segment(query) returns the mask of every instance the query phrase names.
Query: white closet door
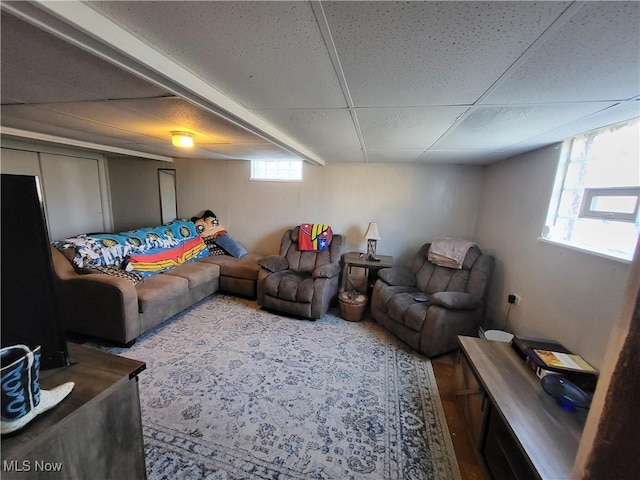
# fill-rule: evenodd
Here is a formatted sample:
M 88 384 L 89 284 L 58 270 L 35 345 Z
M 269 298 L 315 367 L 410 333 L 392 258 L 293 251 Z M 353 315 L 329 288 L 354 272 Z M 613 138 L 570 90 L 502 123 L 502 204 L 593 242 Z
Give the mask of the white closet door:
M 101 203 L 98 161 L 95 159 L 40 153 L 40 167 L 42 172 L 48 224 L 51 240 L 59 240 L 82 233 L 100 232 L 105 230 Z
M 40 176 L 41 174 L 39 164 L 38 154 L 35 152 L 3 148 L 1 149 L 0 168 L 1 173 Z

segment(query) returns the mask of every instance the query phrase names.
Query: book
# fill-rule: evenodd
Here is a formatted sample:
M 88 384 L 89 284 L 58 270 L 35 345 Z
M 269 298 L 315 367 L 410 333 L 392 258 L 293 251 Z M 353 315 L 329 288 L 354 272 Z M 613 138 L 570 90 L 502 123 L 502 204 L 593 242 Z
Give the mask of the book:
M 537 349 L 550 350 L 563 353 L 572 353 L 559 343 L 551 340 L 543 339 L 537 339 L 525 338 L 515 335 L 510 343 L 512 347 L 523 360 L 527 360 L 528 356 L 530 350 L 537 348 Z
M 539 349 L 533 349 L 533 352 L 539 361 L 540 362 L 536 362 L 539 367 L 552 371 L 567 371 L 591 374 L 597 374 L 596 370 L 590 365 L 580 356 L 575 354 Z M 534 361 L 537 359 L 533 356 Z

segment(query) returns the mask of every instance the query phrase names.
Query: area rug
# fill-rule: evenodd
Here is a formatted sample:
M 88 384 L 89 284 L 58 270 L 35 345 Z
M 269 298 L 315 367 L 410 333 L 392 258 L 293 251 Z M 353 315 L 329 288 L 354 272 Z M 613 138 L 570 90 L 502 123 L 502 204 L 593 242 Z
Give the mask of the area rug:
M 87 345 L 146 362 L 148 368 L 139 375 L 139 382 L 148 478 L 153 479 L 425 479 L 448 480 L 460 477 L 430 361 L 404 345 L 372 321 L 347 322 L 333 312 L 314 322 L 284 317 L 261 310 L 253 301 L 215 294 L 142 336 L 131 349 L 103 347 L 94 343 Z

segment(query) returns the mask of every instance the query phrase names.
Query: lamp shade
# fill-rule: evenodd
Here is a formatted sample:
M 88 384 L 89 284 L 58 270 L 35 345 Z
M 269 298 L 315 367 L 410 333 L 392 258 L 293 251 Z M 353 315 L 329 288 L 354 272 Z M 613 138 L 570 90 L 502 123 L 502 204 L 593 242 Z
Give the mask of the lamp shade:
M 365 234 L 365 238 L 369 240 L 378 240 L 382 238 L 379 232 L 377 223 L 375 222 L 370 222 L 367 229 Z
M 194 143 L 193 138 L 191 134 L 186 132 L 172 132 L 172 143 L 175 147 L 188 148 L 193 147 Z

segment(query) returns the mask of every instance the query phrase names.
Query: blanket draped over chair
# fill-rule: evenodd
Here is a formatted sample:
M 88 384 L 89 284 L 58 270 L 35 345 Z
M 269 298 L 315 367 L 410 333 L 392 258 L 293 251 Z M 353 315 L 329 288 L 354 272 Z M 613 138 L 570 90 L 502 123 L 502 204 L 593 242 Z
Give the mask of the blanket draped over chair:
M 447 237 L 442 237 L 434 240 L 428 254 L 428 260 L 437 265 L 457 269 L 462 269 L 464 260 L 467 253 L 471 247 L 476 245 L 474 242 Z
M 300 225 L 299 231 L 298 248 L 301 251 L 326 251 L 332 239 L 332 231 L 329 225 L 313 223 L 314 224 L 304 223 Z

